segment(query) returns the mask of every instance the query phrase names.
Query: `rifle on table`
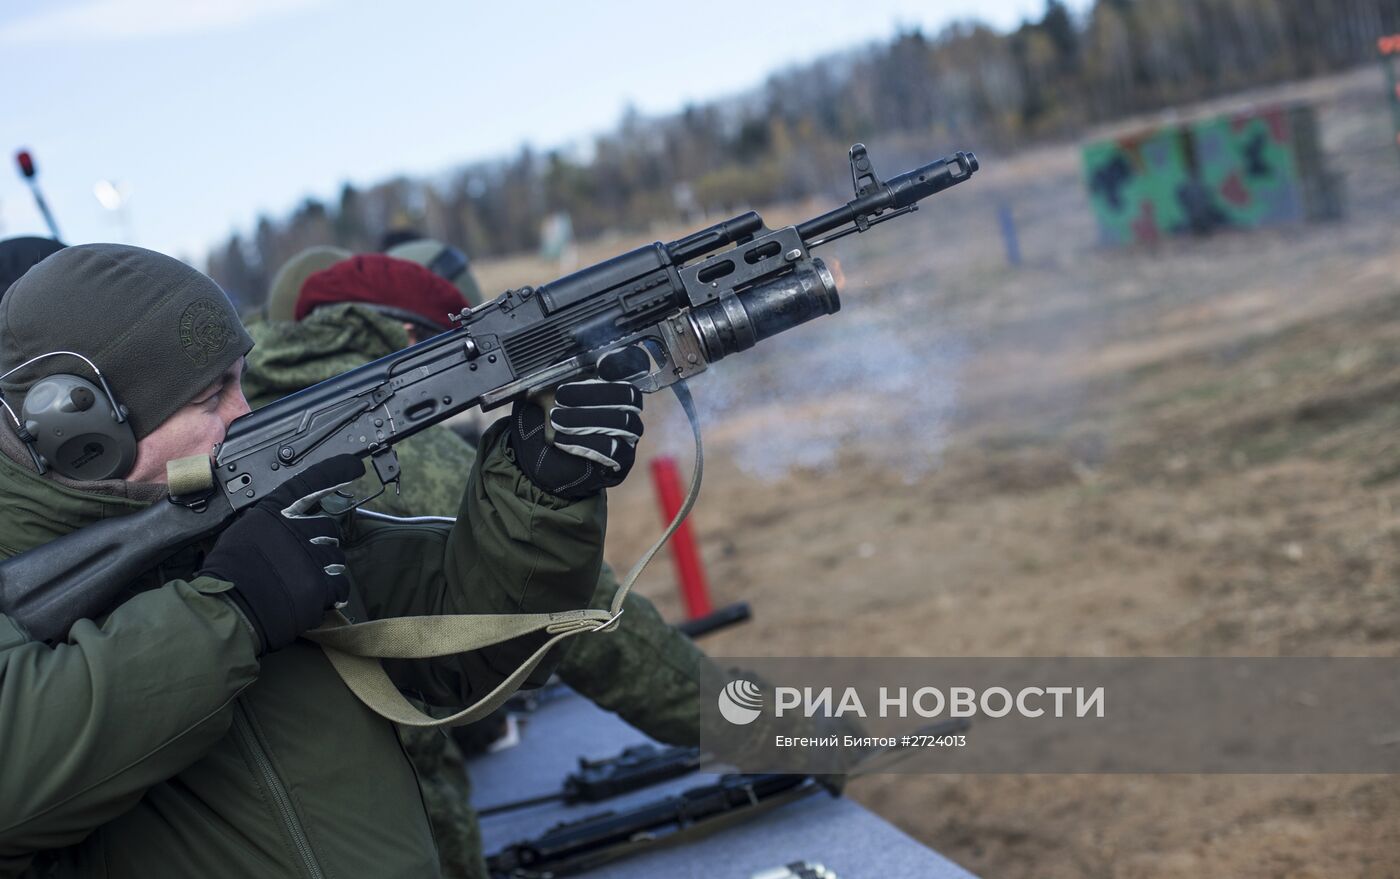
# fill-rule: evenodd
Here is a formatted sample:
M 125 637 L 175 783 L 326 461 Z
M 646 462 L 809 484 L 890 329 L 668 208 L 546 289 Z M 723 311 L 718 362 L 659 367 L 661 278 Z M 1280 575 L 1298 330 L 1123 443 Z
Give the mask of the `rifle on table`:
M 492 876 L 501 879 L 540 879 L 574 874 L 654 848 L 689 841 L 746 821 L 772 809 L 824 790 L 838 797 L 837 787 L 813 774 L 726 774 L 714 783 L 693 788 L 623 812 L 607 812 L 556 825 L 534 839 L 510 844 L 486 860 Z M 894 747 L 868 754 L 844 776 L 851 779 L 889 765 L 895 759 L 913 752 L 907 747 Z M 951 718 L 915 730 L 919 736 L 942 736 L 966 731 L 972 724 L 967 718 Z M 557 794 L 482 811 L 483 815 L 566 798 Z M 678 754 L 670 760 L 674 766 L 684 765 L 684 755 Z M 702 762 L 705 757 L 697 752 L 694 757 Z M 608 796 L 629 792 L 620 790 Z
M 726 605 L 706 615 L 674 624 L 674 628 L 692 640 L 700 638 L 734 625 L 748 621 L 752 615 L 749 603 L 741 601 Z
M 622 813 L 607 812 L 572 822 L 561 823 L 532 840 L 512 844 L 486 859 L 491 876 L 503 879 L 541 879 L 574 874 L 657 847 L 695 838 L 698 830 L 714 831 L 826 789 L 811 775 L 767 774 L 727 774 L 714 783 L 696 787 Z
M 699 748 L 679 746 L 659 746 L 651 744 L 641 744 L 626 748 L 616 756 L 595 760 L 579 757 L 579 770 L 566 776 L 560 791 L 556 793 L 504 803 L 478 810 L 478 815 L 484 817 L 548 803 L 559 802 L 568 805 L 600 802 L 695 772 L 707 762 L 707 757 Z
M 471 407 L 491 409 L 578 378 L 596 375 L 601 364 L 624 352 L 646 351 L 648 366 L 624 377 L 649 394 L 699 374 L 717 361 L 840 307 L 835 281 L 812 249 L 918 209 L 918 201 L 969 179 L 980 165 L 971 153 L 960 152 L 881 182 L 863 146 L 856 144 L 848 157 L 856 197 L 841 207 L 798 224 L 771 230 L 756 212 L 745 213 L 672 242 L 647 245 L 540 286 L 516 289 L 451 317 L 457 326 L 447 332 L 291 395 L 235 421 L 212 458 L 213 489 L 178 493 L 174 482 L 170 501 L 81 529 L 0 563 L 0 611 L 17 619 L 36 640 L 61 639 L 74 621 L 108 612 L 132 581 L 180 548 L 217 532 L 237 513 L 309 467 L 346 452 L 370 461 L 383 489 L 401 478 L 394 445 Z M 618 356 L 613 365 L 637 359 Z

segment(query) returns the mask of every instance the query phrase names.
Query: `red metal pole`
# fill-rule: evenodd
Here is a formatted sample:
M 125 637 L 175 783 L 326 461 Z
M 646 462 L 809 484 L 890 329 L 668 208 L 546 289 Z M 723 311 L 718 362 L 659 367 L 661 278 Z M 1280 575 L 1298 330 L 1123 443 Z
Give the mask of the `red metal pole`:
M 712 607 L 699 553 L 689 526 L 689 521 L 684 521 L 670 540 L 670 547 L 688 620 L 710 615 Z M 664 524 L 670 524 L 685 500 L 676 460 L 669 456 L 658 456 L 651 461 L 651 470 Z

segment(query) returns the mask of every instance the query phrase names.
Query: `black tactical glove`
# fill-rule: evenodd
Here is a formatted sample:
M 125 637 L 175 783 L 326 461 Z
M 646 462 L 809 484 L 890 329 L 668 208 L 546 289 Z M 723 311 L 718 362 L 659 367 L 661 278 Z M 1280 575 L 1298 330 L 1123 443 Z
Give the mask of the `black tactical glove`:
M 339 530 L 334 520 L 325 516 L 299 517 L 316 505 L 299 501 L 320 496 L 363 475 L 363 464 L 352 455 L 342 455 L 312 466 L 243 512 L 219 537 L 199 573 L 235 584 L 228 594 L 249 619 L 261 638 L 264 654 L 290 645 L 302 632 L 320 623 L 326 610 L 348 600 L 344 555 L 339 546 Z
M 565 500 L 583 499 L 624 481 L 635 460 L 635 446 L 642 433 L 642 393 L 628 382 L 593 379 L 561 385 L 555 393 L 555 399 L 548 416 L 555 435 L 551 443 L 546 437 L 544 410 L 529 399 L 517 401 L 512 412 L 512 428 L 509 441 L 521 469 L 538 488 Z

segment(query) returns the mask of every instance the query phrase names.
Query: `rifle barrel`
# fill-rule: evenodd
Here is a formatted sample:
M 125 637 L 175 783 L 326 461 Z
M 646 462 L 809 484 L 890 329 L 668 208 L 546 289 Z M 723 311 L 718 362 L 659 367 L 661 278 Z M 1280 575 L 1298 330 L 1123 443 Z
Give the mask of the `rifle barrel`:
M 939 160 L 892 178 L 867 195 L 861 196 L 841 207 L 807 221 L 797 226 L 798 235 L 805 241 L 810 241 L 824 234 L 858 222 L 858 218 L 878 214 L 886 210 L 897 210 L 915 205 L 919 201 L 967 179 L 981 166 L 973 153 L 959 151 L 950 157 Z

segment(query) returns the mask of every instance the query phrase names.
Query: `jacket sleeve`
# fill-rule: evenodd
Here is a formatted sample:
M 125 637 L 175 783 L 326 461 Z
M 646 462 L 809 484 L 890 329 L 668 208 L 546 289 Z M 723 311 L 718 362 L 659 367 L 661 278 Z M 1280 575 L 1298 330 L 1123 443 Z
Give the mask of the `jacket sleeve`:
M 231 700 L 256 677 L 255 637 L 236 608 L 211 593 L 225 591 L 230 585 L 206 577 L 173 582 L 131 598 L 102 621 L 81 620 L 71 628 L 67 641 L 52 647 L 27 639 L 8 617 L 0 616 L 0 792 L 0 876 L 20 871 L 35 852 L 78 843 L 97 827 L 132 807 L 149 787 L 172 776 L 196 761 L 225 734 L 231 720 Z
M 355 521 L 355 533 L 347 537 L 347 557 L 368 618 L 448 614 L 549 613 L 586 607 L 595 589 L 601 565 L 606 516 L 605 495 L 570 503 L 537 489 L 512 460 L 505 434 L 508 426 L 504 418 L 485 433 L 454 524 L 449 527 Z M 400 688 L 433 704 L 457 707 L 485 693 L 513 671 L 546 638 L 543 634 L 440 660 L 385 662 L 386 668 Z M 527 682 L 536 686 L 548 677 L 559 657 L 551 654 Z
M 560 678 L 573 689 L 601 707 L 614 712 L 653 739 L 672 745 L 696 746 L 700 744 L 700 683 L 702 673 L 722 674 L 718 668 L 689 638 L 665 622 L 649 600 L 633 591 L 625 598 L 618 628 L 610 632 L 584 634 L 568 641 L 569 649 L 556 670 Z M 619 585 L 610 569 L 604 568 L 592 606 L 602 609 L 609 608 Z

